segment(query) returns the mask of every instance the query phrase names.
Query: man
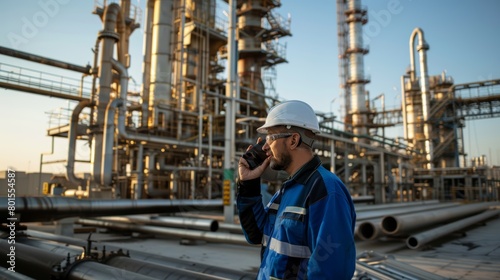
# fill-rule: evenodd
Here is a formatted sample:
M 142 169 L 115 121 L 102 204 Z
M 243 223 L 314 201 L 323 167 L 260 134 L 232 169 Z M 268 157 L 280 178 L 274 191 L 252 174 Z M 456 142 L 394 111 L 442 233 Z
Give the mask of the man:
M 272 108 L 267 116 L 265 124 L 257 129 L 258 133 L 266 134 L 266 143 L 262 148 L 267 157 L 262 164 L 252 170 L 244 158 L 240 158 L 239 163 L 238 193 L 237 202 L 240 220 L 247 241 L 252 244 L 262 244 L 261 263 L 257 279 L 352 279 L 355 269 L 356 257 L 354 237 L 354 230 L 356 215 L 350 194 L 338 177 L 322 166 L 319 158 L 312 149 L 315 136 L 320 132 L 316 115 L 309 105 L 301 101 L 294 100 L 280 103 Z M 267 205 L 263 206 L 260 191 L 260 177 L 268 166 L 275 170 L 285 170 L 290 176 Z

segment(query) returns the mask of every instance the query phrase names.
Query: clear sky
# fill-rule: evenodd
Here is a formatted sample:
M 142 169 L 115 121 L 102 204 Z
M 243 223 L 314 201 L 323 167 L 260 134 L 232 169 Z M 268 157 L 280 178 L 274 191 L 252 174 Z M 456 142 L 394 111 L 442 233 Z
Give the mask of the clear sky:
M 427 51 L 429 75 L 439 75 L 444 71 L 458 84 L 500 78 L 500 0 L 367 0 L 361 2 L 368 10 L 369 21 L 365 27 L 365 43 L 371 51 L 365 57 L 365 74 L 371 76 L 371 83 L 365 85 L 372 99 L 383 92 L 386 98 L 386 109 L 400 107 L 401 98 L 400 79 L 409 65 L 409 37 L 414 28 L 421 27 L 431 50 Z M 336 0 L 298 1 L 284 0 L 277 12 L 284 16 L 292 15 L 291 31 L 293 35 L 282 40 L 287 46 L 287 63 L 277 66 L 277 92 L 282 99 L 300 99 L 309 103 L 318 111 L 339 113 L 339 90 L 336 12 Z M 82 66 L 92 64 L 94 47 L 98 33 L 102 28 L 101 19 L 92 13 L 94 0 L 27 0 L 23 1 L 2 1 L 0 13 L 3 23 L 0 29 L 0 45 Z M 47 112 L 70 106 L 65 100 L 9 90 L 0 89 L 0 124 L 2 131 L 0 142 L 0 171 L 10 167 L 23 171 L 38 172 L 41 153 L 51 153 L 51 138 L 46 136 L 49 120 Z M 500 138 L 499 119 L 467 121 L 464 134 L 465 148 L 470 157 L 486 155 L 491 164 L 500 165 Z M 143 27 L 134 31 L 130 41 L 131 47 L 132 65 L 129 72 L 137 83 L 141 83 Z M 47 69 L 51 72 L 79 79 L 81 75 L 0 55 L 0 62 L 42 71 Z M 54 155 L 45 155 L 44 160 L 65 160 L 67 150 L 67 139 L 56 139 Z M 63 164 L 44 165 L 43 172 L 64 172 Z M 89 159 L 88 148 L 84 145 L 78 148 L 77 159 Z M 143 8 L 146 1 L 132 0 L 133 4 Z M 401 127 L 391 130 L 397 136 L 402 136 Z M 76 167 L 85 170 L 85 164 Z

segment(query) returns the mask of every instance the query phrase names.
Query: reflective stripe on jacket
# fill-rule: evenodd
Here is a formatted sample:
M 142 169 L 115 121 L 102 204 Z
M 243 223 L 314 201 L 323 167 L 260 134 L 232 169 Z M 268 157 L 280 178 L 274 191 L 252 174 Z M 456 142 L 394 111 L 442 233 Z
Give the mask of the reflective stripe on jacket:
M 237 201 L 240 220 L 247 242 L 254 244 L 262 244 L 261 264 L 257 279 L 352 279 L 355 269 L 356 257 L 354 237 L 354 229 L 356 218 L 354 207 L 350 194 L 345 186 L 338 177 L 323 167 L 319 158 L 316 156 L 284 183 L 281 188 L 272 198 L 267 206 L 263 206 L 260 191 L 260 178 L 252 180 L 238 182 L 239 191 Z

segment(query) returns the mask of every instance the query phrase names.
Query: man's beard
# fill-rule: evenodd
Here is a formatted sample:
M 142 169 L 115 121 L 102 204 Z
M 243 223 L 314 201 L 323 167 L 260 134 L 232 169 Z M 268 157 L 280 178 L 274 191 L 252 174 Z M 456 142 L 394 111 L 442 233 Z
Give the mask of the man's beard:
M 273 157 L 271 160 L 270 165 L 271 169 L 276 170 L 286 170 L 290 165 L 292 161 L 292 159 L 289 153 L 283 153 L 279 158 Z

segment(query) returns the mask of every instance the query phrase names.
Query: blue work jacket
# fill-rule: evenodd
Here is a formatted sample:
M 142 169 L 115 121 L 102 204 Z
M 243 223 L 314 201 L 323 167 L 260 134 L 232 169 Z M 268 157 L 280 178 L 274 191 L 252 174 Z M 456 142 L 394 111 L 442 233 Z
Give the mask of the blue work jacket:
M 356 261 L 356 253 L 354 237 L 354 230 L 356 218 L 354 206 L 349 192 L 340 179 L 322 166 L 319 157 L 316 156 L 286 181 L 265 207 L 262 203 L 262 197 L 260 193 L 260 178 L 252 180 L 238 182 L 238 190 L 237 203 L 240 221 L 247 241 L 252 244 L 262 244 L 261 263 L 257 279 L 308 279 L 312 280 L 329 279 L 351 279 L 354 273 Z

